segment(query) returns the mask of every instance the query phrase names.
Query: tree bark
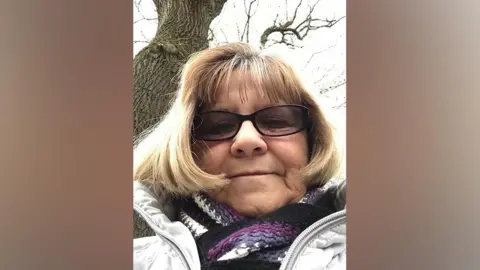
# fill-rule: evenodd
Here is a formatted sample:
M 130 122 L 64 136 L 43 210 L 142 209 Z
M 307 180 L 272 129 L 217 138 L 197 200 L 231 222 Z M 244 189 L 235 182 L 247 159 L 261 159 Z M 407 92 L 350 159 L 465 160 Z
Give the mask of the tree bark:
M 218 16 L 227 0 L 154 0 L 158 15 L 158 25 L 156 34 L 152 41 L 135 56 L 133 63 L 133 98 L 134 138 L 146 129 L 158 122 L 169 108 L 170 104 L 176 93 L 181 69 L 191 54 L 208 47 L 208 29 L 213 19 Z

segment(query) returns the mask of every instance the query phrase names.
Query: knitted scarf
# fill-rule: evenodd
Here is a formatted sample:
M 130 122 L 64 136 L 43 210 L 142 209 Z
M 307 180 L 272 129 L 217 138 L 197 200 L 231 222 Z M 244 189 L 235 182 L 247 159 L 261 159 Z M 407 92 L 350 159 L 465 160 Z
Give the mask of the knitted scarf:
M 205 194 L 196 194 L 188 199 L 184 199 L 181 203 L 180 221 L 187 226 L 195 238 L 203 269 L 278 269 L 288 249 L 297 236 L 310 225 L 335 211 L 332 198 L 327 191 L 328 185 L 321 187 L 311 188 L 299 202 L 282 207 L 270 215 L 255 219 L 246 218 L 226 205 L 217 202 Z

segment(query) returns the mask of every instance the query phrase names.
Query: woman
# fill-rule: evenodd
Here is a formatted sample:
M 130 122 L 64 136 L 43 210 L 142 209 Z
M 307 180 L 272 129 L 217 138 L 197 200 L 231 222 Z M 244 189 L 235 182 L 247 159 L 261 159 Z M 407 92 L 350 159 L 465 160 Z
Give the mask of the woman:
M 337 171 L 339 162 L 332 131 L 313 95 L 304 87 L 291 67 L 279 58 L 262 54 L 246 44 L 232 43 L 203 51 L 192 57 L 183 70 L 179 92 L 169 111 L 161 122 L 139 140 L 134 153 L 134 269 L 345 269 L 346 244 L 345 183 L 331 180 Z

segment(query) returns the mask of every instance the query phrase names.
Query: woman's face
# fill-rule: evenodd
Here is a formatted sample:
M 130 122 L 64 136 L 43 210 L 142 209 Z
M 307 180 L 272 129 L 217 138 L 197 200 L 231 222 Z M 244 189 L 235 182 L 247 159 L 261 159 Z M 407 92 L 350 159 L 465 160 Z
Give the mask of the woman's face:
M 306 188 L 297 171 L 308 163 L 308 151 L 307 136 L 305 131 L 282 137 L 267 137 L 260 134 L 250 121 L 244 121 L 239 131 L 234 138 L 222 141 L 204 141 L 208 148 L 195 151 L 198 156 L 198 165 L 205 171 L 212 174 L 225 173 L 231 179 L 231 183 L 223 189 L 210 192 L 209 194 L 218 201 L 226 204 L 246 216 L 260 216 L 270 213 L 287 204 L 296 202 L 306 193 Z M 231 79 L 230 88 L 221 87 L 217 93 L 215 105 L 208 110 L 223 110 L 240 114 L 251 114 L 266 107 L 274 105 L 266 98 L 262 98 L 256 90 L 251 88 L 246 90 L 248 99 L 242 103 L 239 88 L 246 83 L 233 75 Z

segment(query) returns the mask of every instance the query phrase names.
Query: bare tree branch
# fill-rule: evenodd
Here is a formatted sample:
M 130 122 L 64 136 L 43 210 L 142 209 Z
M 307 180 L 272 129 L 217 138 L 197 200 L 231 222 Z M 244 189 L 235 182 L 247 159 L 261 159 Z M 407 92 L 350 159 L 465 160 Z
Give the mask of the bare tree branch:
M 134 2 L 135 8 L 140 16 L 141 16 L 141 19 L 134 21 L 134 25 L 135 24 L 140 21 L 144 20 L 145 18 L 141 11 L 140 12 L 140 8 L 141 0 L 137 1 L 139 2 L 135 1 Z
M 304 67 L 306 68 L 310 63 L 316 55 L 320 54 L 336 46 L 337 45 L 336 43 L 333 45 L 331 45 L 324 49 L 320 51 L 315 52 L 311 55 L 309 59 L 306 63 Z
M 246 36 L 246 40 L 247 44 L 249 42 L 250 22 L 251 19 L 255 14 L 258 7 L 258 0 L 250 0 L 250 2 L 247 9 L 247 2 L 248 1 L 244 0 L 245 12 L 245 13 L 247 17 L 246 23 L 245 23 L 243 31 L 240 38 L 240 41 L 243 41 Z M 257 3 L 257 7 L 253 13 L 252 15 L 252 7 L 254 3 Z
M 273 22 L 273 25 L 276 25 L 279 15 L 280 14 L 277 14 Z
M 143 17 L 139 19 L 135 21 L 134 20 L 134 24 L 135 24 L 141 21 L 156 21 L 159 19 L 155 18 L 147 18 Z
M 320 94 L 324 94 L 333 90 L 337 89 L 337 88 L 346 84 L 346 79 L 343 79 L 343 80 L 335 84 L 325 88 L 320 89 L 319 92 Z
M 293 17 L 289 22 L 290 23 L 286 26 L 290 26 L 292 23 L 293 25 L 293 23 L 296 18 L 298 10 L 300 7 L 303 1 L 304 0 L 300 0 L 296 8 L 295 9 Z
M 291 34 L 298 40 L 303 40 L 310 33 L 308 32 L 324 28 L 330 28 L 346 17 L 342 17 L 338 19 L 322 19 L 314 18 L 313 15 L 316 7 L 320 0 L 317 0 L 313 5 L 309 5 L 308 13 L 306 15 L 303 21 L 294 25 L 297 20 L 298 12 L 304 1 L 300 0 L 297 5 L 291 18 L 286 17 L 284 22 L 277 22 L 278 14 L 271 26 L 265 29 L 261 36 L 260 41 L 261 47 L 266 47 L 267 43 L 271 43 L 271 45 L 283 43 L 291 48 L 293 41 Z M 268 38 L 275 33 L 281 33 L 281 39 L 277 40 Z
M 140 5 L 142 0 L 137 0 L 139 1 L 134 1 L 134 3 L 135 7 L 138 12 L 138 13 L 142 14 L 142 12 L 140 10 Z
M 222 32 L 225 42 L 228 42 L 228 39 L 223 29 L 220 29 L 221 33 Z
M 241 33 L 240 28 L 237 22 L 236 24 L 237 30 L 237 34 L 240 41 L 242 40 L 241 37 Z
M 140 33 L 145 40 L 147 41 L 148 39 L 145 35 L 142 29 L 140 32 Z
M 276 39 L 267 40 L 271 42 L 270 45 L 271 46 L 275 45 L 276 44 L 283 44 L 292 49 L 300 49 L 304 47 L 301 45 L 295 44 L 294 39 L 294 33 L 286 32 L 279 32 L 282 36 L 280 40 L 274 40 Z
M 157 17 L 153 18 L 146 18 L 143 14 L 140 9 L 140 6 L 142 2 L 142 0 L 137 0 L 139 1 L 134 1 L 135 8 L 138 13 L 141 17 L 140 19 L 134 21 L 134 25 L 135 24 L 141 21 L 157 21 L 158 19 Z
M 329 73 L 331 71 L 335 68 L 335 65 L 331 65 L 333 66 L 329 68 L 326 72 L 322 72 L 323 74 L 323 75 L 319 80 L 315 81 L 315 84 L 320 83 Z M 320 70 L 317 67 L 316 71 Z
M 337 105 L 332 108 L 336 109 L 345 108 L 346 106 L 346 98 L 344 98 L 344 101 L 338 105 Z

